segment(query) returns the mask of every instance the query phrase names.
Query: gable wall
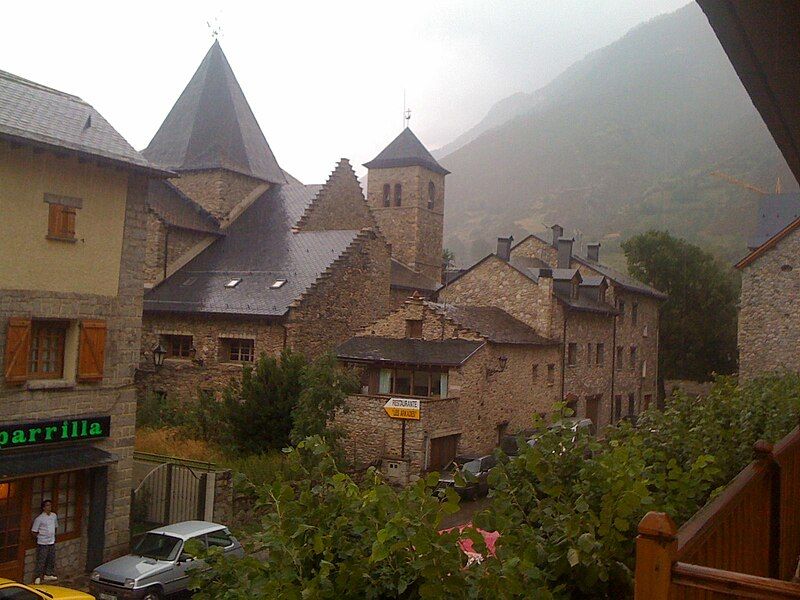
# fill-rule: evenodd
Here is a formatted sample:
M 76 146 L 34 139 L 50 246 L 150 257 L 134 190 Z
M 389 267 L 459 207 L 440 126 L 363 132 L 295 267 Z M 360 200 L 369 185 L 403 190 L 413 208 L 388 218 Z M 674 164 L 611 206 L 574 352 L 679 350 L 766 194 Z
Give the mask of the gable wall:
M 739 367 L 740 376 L 745 380 L 772 372 L 789 371 L 800 372 L 800 274 L 800 231 L 795 230 L 764 254 L 742 269 L 742 284 L 738 327 Z
M 438 296 L 440 301 L 455 304 L 481 306 L 494 306 L 502 309 L 530 326 L 538 333 L 546 337 L 552 337 L 557 335 L 552 293 L 552 279 L 540 278 L 537 284 L 496 256 L 492 256 L 440 290 Z
M 265 182 L 248 176 L 221 169 L 184 172 L 179 177 L 169 181 L 190 198 L 202 206 L 217 219 L 222 220 L 228 215 L 233 208 L 243 200 L 257 187 Z
M 334 230 L 351 230 L 377 226 L 365 199 L 361 187 L 348 161 L 343 158 L 326 183 L 308 208 L 298 224 L 298 230 L 303 231 Z

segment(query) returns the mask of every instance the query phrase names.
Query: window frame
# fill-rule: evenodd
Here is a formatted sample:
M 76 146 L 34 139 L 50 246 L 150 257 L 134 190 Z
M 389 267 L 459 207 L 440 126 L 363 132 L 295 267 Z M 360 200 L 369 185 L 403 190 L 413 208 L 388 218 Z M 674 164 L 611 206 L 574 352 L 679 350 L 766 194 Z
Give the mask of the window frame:
M 255 339 L 251 338 L 228 337 L 222 336 L 219 339 L 219 343 L 222 350 L 222 358 L 224 362 L 243 364 L 250 364 L 255 362 Z M 240 358 L 244 355 L 242 354 L 249 354 L 249 358 Z M 234 352 L 238 357 L 234 359 Z M 246 353 L 242 350 L 250 350 Z
M 51 500 L 54 513 L 58 516 L 59 528 L 65 527 L 62 533 L 56 532 L 56 544 L 81 537 L 84 513 L 84 505 L 86 498 L 86 480 L 85 471 L 77 470 L 36 476 L 25 479 L 24 501 L 28 502 L 28 506 L 22 508 L 30 510 L 30 523 L 27 528 L 29 531 L 34 519 L 40 514 L 40 504 L 43 499 Z M 75 513 L 69 516 L 62 501 L 63 489 L 74 490 L 75 500 L 73 504 Z M 60 483 L 60 478 L 74 476 L 74 487 L 61 488 Z M 44 482 L 49 478 L 53 483 L 51 488 L 46 490 L 44 484 L 37 491 L 34 487 L 36 480 L 40 480 Z M 72 531 L 66 531 L 67 522 L 71 517 L 73 521 L 73 527 Z M 35 547 L 36 543 L 31 535 L 29 547 Z M 65 502 L 69 503 L 69 492 L 67 492 L 67 498 Z
M 423 319 L 406 319 L 406 338 L 417 339 L 423 339 Z
M 615 370 L 620 371 L 624 370 L 624 346 L 616 346 L 616 359 Z
M 193 336 L 186 334 L 165 334 L 161 334 L 162 341 L 167 351 L 165 358 L 170 359 L 192 359 L 193 340 Z M 188 341 L 188 346 L 186 349 L 186 355 L 183 354 L 183 342 Z M 175 341 L 179 342 L 178 347 L 178 353 L 175 352 Z
M 396 183 L 394 186 L 394 195 L 393 199 L 395 208 L 402 206 L 402 184 Z
M 399 365 L 395 366 L 377 366 L 377 377 L 370 378 L 378 382 L 378 386 L 372 395 L 387 396 L 397 396 L 417 398 L 447 398 L 449 379 L 449 369 L 409 365 Z M 396 387 L 398 371 L 409 372 L 409 393 L 397 391 Z M 428 390 L 428 395 L 423 396 L 414 393 L 417 385 L 415 381 L 417 377 L 423 373 L 427 375 L 426 386 Z M 381 376 L 388 372 L 389 392 L 381 391 Z M 438 389 L 439 394 L 432 394 L 431 392 Z M 442 375 L 446 381 L 442 386 Z
M 604 347 L 605 349 L 605 344 L 601 342 L 597 342 L 595 346 L 595 364 L 598 366 L 604 366 L 605 356 Z
M 567 345 L 567 358 L 566 365 L 572 367 L 577 366 L 578 358 L 578 344 L 575 342 L 569 342 Z
M 429 181 L 428 188 L 428 210 L 434 210 L 435 206 L 436 187 L 433 181 Z
M 28 380 L 59 379 L 64 378 L 64 374 L 67 332 L 69 328 L 69 321 L 31 319 L 31 333 L 30 346 L 27 359 Z M 46 371 L 41 369 L 41 352 L 48 333 L 55 334 L 56 349 L 55 353 L 56 359 L 55 365 L 56 369 L 52 371 Z M 40 354 L 35 360 L 34 358 L 35 351 Z
M 551 386 L 555 384 L 555 366 L 554 362 L 547 365 L 547 386 Z
M 638 357 L 638 349 L 636 345 L 631 345 L 629 349 L 629 353 L 630 367 L 632 371 L 636 371 L 637 367 Z
M 383 185 L 383 190 L 382 203 L 383 207 L 390 207 L 392 202 L 391 193 L 391 184 L 387 183 Z
M 632 303 L 631 312 L 631 319 L 632 325 L 637 325 L 638 321 L 638 309 L 639 305 L 637 301 Z

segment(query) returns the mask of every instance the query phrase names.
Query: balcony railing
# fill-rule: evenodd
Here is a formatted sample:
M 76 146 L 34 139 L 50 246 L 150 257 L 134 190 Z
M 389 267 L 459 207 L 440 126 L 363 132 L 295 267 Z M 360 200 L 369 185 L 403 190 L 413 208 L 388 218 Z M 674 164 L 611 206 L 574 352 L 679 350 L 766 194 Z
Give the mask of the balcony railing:
M 670 517 L 665 513 L 649 512 L 641 522 L 637 539 L 635 600 L 677 600 L 749 598 L 754 599 L 800 599 L 800 584 L 789 581 L 794 575 L 800 553 L 800 428 L 797 428 L 774 446 L 761 441 L 755 445 L 756 459 L 738 474 L 720 496 L 703 508 L 678 530 Z

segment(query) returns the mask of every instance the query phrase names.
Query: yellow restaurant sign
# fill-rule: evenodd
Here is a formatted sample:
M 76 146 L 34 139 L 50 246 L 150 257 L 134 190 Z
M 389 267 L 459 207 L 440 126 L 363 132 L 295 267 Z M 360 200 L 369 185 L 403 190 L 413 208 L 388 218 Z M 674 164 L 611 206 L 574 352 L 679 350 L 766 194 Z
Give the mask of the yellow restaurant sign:
M 384 408 L 389 417 L 397 419 L 403 419 L 420 420 L 420 406 L 421 404 L 419 399 L 395 398 L 391 398 L 385 403 Z

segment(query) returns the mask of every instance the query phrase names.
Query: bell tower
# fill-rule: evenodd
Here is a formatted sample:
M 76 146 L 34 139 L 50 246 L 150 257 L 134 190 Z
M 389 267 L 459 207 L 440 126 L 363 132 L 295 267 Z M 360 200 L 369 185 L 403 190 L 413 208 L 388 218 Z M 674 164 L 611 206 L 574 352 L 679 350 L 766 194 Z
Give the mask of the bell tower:
M 383 235 L 392 246 L 392 258 L 439 283 L 442 279 L 443 224 L 445 192 L 445 176 L 450 173 L 440 165 L 410 129 L 406 127 L 376 158 L 364 164 L 368 169 L 367 199 Z

